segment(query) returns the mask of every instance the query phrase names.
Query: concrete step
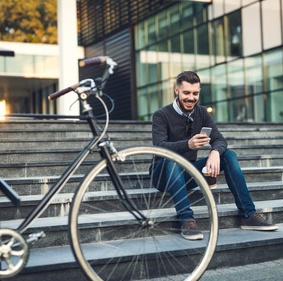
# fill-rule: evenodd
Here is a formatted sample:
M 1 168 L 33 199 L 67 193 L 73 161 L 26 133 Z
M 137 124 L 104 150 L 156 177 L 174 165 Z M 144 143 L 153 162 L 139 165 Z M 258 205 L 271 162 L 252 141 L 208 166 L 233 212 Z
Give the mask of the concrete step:
M 60 150 L 83 148 L 90 139 L 92 135 L 87 135 L 83 136 L 80 132 L 77 137 L 73 132 L 66 136 L 54 137 L 47 134 L 45 138 L 43 132 L 41 135 L 44 139 L 39 139 L 38 137 L 33 134 L 32 138 L 22 135 L 15 139 L 8 136 L 0 138 L 0 154 L 7 152 L 15 152 L 23 150 L 31 151 L 35 148 L 39 149 L 43 152 L 44 151 L 49 152 L 55 149 Z M 243 139 L 235 138 L 226 138 L 230 148 L 244 148 L 249 150 L 251 154 L 256 154 L 258 150 L 264 147 L 268 148 L 274 154 L 283 147 L 283 137 L 273 137 L 259 138 L 247 137 Z M 118 147 L 144 145 L 152 145 L 152 139 L 151 134 L 144 133 L 142 134 L 135 131 L 128 132 L 128 134 L 117 132 L 117 136 L 113 136 L 110 132 L 111 141 Z
M 38 144 L 42 141 L 41 147 L 46 149 L 57 147 L 66 147 L 66 142 L 71 141 L 71 147 L 80 147 L 80 142 L 86 140 L 91 137 L 88 127 L 86 122 L 57 120 L 59 121 L 38 121 L 6 122 L 0 123 L 0 149 L 5 150 L 3 144 L 11 150 L 20 149 L 20 148 L 27 149 L 34 146 L 31 144 Z M 283 145 L 283 125 L 272 126 L 259 124 L 240 126 L 231 124 L 228 128 L 222 123 L 219 128 L 228 141 L 230 145 Z M 127 122 L 111 121 L 108 132 L 112 139 L 117 141 L 117 146 L 124 142 L 124 145 L 132 145 L 133 142 L 143 139 L 145 143 L 151 144 L 151 122 Z
M 66 161 L 62 160 L 64 159 L 49 160 L 43 156 L 40 162 L 33 161 L 30 159 L 21 159 L 24 160 L 29 160 L 28 162 L 24 162 L 16 161 L 16 156 L 11 153 L 11 159 L 7 154 L 6 161 L 7 163 L 0 163 L 0 174 L 3 178 L 24 177 L 33 177 L 57 175 L 61 175 L 67 168 L 70 164 L 72 160 Z M 283 154 L 279 154 L 267 155 L 242 155 L 238 156 L 239 165 L 243 168 L 248 168 L 272 167 L 281 166 L 283 162 Z M 88 158 L 92 158 L 85 161 L 82 165 L 78 170 L 77 173 L 81 174 L 85 174 L 99 159 L 98 155 L 93 154 Z M 33 157 L 27 153 L 27 157 Z M 3 162 L 6 160 L 2 156 Z M 203 157 L 205 157 L 205 153 L 203 153 Z M 74 157 L 76 156 L 71 153 Z
M 279 230 L 272 232 L 248 231 L 237 228 L 227 229 L 223 229 L 219 231 L 219 236 L 216 250 L 209 266 L 208 270 L 219 268 L 253 264 L 268 261 L 277 260 L 282 258 L 283 244 L 283 224 L 279 224 Z M 51 247 L 43 249 L 35 249 L 31 250 L 29 260 L 23 272 L 17 276 L 8 280 L 34 281 L 37 280 L 45 281 L 78 280 L 82 281 L 86 279 L 80 271 L 77 266 L 69 246 L 63 246 L 59 247 Z M 180 235 L 176 234 L 169 237 L 159 237 L 159 244 L 167 249 L 170 244 L 172 251 L 177 251 L 186 247 L 203 247 L 204 241 L 185 241 Z M 127 245 L 123 244 L 125 253 L 134 246 L 138 247 L 140 243 L 145 242 L 138 239 Z M 103 258 L 106 254 L 96 251 L 92 251 L 92 258 Z M 178 279 L 173 276 L 165 279 L 158 279 L 159 280 L 184 280 Z M 120 280 L 119 276 L 115 276 L 116 280 Z M 200 279 L 203 280 L 217 280 L 215 279 Z M 231 280 L 219 278 L 222 280 Z M 243 279 L 234 279 L 238 281 Z M 157 279 L 151 279 L 152 281 Z
M 34 130 L 36 126 L 38 130 L 42 129 L 43 131 L 51 129 L 60 129 L 60 128 L 68 130 L 76 128 L 80 129 L 84 128 L 87 131 L 89 131 L 87 122 L 83 120 L 74 119 L 70 118 L 69 120 L 67 115 L 66 118 L 62 118 L 55 120 L 44 120 L 29 118 L 16 118 L 12 119 L 12 118 L 4 120 L 0 120 L 0 130 L 9 130 L 12 128 L 18 130 Z M 146 130 L 151 130 L 151 122 L 147 121 L 129 120 L 110 120 L 109 127 L 110 130 L 132 129 L 133 128 Z M 98 118 L 98 122 L 101 126 L 105 126 L 105 120 L 99 120 Z
M 34 149 L 20 150 L 8 150 L 0 152 L 2 168 L 3 164 L 22 163 L 42 163 L 67 161 L 71 162 L 78 155 L 81 150 L 79 148 L 61 149 L 51 149 L 47 150 L 43 149 L 35 148 Z M 248 156 L 256 159 L 272 157 L 277 158 L 282 155 L 283 145 L 274 145 L 272 146 L 229 146 L 230 149 L 234 150 L 239 158 Z M 199 158 L 207 157 L 211 148 L 205 148 L 200 150 L 198 154 Z M 134 146 L 145 145 L 150 145 L 142 140 L 134 142 Z M 99 157 L 97 153 L 94 153 L 89 156 L 91 160 L 98 160 Z M 116 146 L 117 150 L 119 151 L 127 147 Z
M 3 178 L 18 194 L 23 195 L 28 195 L 45 194 L 54 183 L 58 180 L 60 172 L 56 171 L 56 166 L 53 167 L 54 171 L 53 176 L 49 175 L 43 176 L 38 174 L 37 166 L 36 166 L 29 170 L 25 167 L 22 167 L 22 169 L 16 169 L 14 174 L 12 168 L 8 173 L 2 171 Z M 269 184 L 269 182 L 282 181 L 283 173 L 283 166 L 276 166 L 272 167 L 246 167 L 242 168 L 246 181 L 249 183 L 263 182 L 264 183 Z M 76 173 L 69 181 L 64 190 L 64 192 L 69 192 L 75 188 L 79 184 L 83 178 L 85 174 Z M 140 171 L 144 177 L 148 176 L 148 170 L 149 164 L 144 166 L 140 166 Z M 218 184 L 226 184 L 226 182 L 223 172 L 217 178 Z M 91 165 L 87 166 L 87 165 L 83 168 L 87 171 L 91 170 L 92 166 Z M 107 179 L 110 179 L 105 174 L 101 183 Z M 98 181 L 101 177 L 97 177 Z M 51 173 L 52 175 L 52 169 L 50 169 Z M 3 177 L 6 175 L 8 177 Z
M 31 195 L 21 196 L 21 207 L 14 207 L 7 197 L 0 197 L 0 206 L 1 210 L 0 217 L 0 221 L 4 221 L 16 219 L 24 219 L 28 214 L 40 201 L 44 195 Z M 267 183 L 263 182 L 252 183 L 248 183 L 248 188 L 254 201 L 270 200 L 279 199 L 283 199 L 283 184 L 282 180 L 277 182 L 271 182 Z M 60 217 L 68 215 L 69 210 L 74 194 L 74 193 L 65 192 L 57 195 L 48 208 L 42 215 L 42 217 Z M 109 212 L 119 211 L 119 199 L 116 191 L 111 190 L 109 191 L 98 191 L 88 194 L 91 196 L 91 200 L 98 206 L 111 199 L 111 204 L 108 208 Z M 226 184 L 221 184 L 212 190 L 216 203 L 220 205 L 223 204 L 234 203 L 234 199 L 229 189 Z M 147 192 L 151 196 L 154 194 L 155 201 L 163 194 L 153 188 L 149 188 L 141 190 L 137 189 L 132 189 L 127 192 L 136 201 L 141 200 Z M 166 207 L 173 207 L 173 203 L 169 201 Z M 198 194 L 197 189 L 195 194 Z M 169 200 L 169 194 L 168 196 L 168 202 Z
M 63 216 L 51 217 L 41 217 L 35 221 L 27 231 L 26 233 L 35 233 L 43 230 L 46 233 L 46 237 L 38 241 L 30 247 L 43 248 L 57 246 L 69 245 L 68 234 L 68 218 L 67 214 L 69 210 L 70 202 L 66 204 L 67 207 Z M 114 229 L 117 228 L 117 232 L 121 231 L 121 233 L 128 232 L 129 228 L 133 228 L 134 218 L 129 212 L 123 211 L 114 212 L 91 214 L 91 219 L 84 224 L 84 230 L 86 233 L 90 233 L 95 230 L 99 231 L 103 239 L 107 239 L 111 228 L 110 235 L 112 235 Z M 270 222 L 277 223 L 282 222 L 283 216 L 283 199 L 274 200 L 255 201 L 256 208 L 258 213 L 262 213 Z M 237 209 L 234 203 L 217 205 L 219 221 L 219 229 L 232 228 L 236 228 L 240 226 L 240 222 Z M 206 208 L 199 206 L 194 206 L 195 217 L 200 229 L 205 230 L 208 228 L 206 217 L 208 216 Z M 162 209 L 162 215 L 159 211 L 152 212 L 152 216 L 158 216 L 171 217 L 173 222 L 177 216 L 174 207 Z M 17 228 L 22 221 L 22 219 L 15 219 L 13 220 L 1 221 L 1 228 Z M 179 226 L 172 223 L 172 227 L 179 229 Z

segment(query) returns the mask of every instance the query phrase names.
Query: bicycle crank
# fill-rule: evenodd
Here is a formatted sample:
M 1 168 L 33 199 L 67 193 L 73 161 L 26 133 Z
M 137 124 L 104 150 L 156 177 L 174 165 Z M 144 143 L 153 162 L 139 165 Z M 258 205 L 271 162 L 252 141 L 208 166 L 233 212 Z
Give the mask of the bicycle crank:
M 20 272 L 25 265 L 28 259 L 29 253 L 28 245 L 25 239 L 17 231 L 10 229 L 0 229 L 0 278 L 8 278 L 13 276 Z

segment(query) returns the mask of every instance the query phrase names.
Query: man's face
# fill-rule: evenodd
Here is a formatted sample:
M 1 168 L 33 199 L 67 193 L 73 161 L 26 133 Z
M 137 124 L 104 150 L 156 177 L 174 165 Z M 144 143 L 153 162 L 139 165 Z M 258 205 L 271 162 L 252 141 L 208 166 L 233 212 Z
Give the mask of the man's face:
M 174 87 L 175 92 L 179 99 L 179 105 L 182 111 L 187 114 L 191 112 L 194 108 L 198 102 L 200 93 L 200 83 L 197 83 L 191 84 L 187 82 L 183 81 L 181 85 L 178 85 Z

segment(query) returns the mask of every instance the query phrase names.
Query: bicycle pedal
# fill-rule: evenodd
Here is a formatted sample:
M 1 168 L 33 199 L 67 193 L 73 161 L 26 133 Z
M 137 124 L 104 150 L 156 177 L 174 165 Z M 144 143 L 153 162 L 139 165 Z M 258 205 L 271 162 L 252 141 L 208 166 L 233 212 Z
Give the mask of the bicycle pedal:
M 27 243 L 34 243 L 36 241 L 40 240 L 42 238 L 46 237 L 46 233 L 45 235 L 44 231 L 39 232 L 30 234 L 26 240 Z

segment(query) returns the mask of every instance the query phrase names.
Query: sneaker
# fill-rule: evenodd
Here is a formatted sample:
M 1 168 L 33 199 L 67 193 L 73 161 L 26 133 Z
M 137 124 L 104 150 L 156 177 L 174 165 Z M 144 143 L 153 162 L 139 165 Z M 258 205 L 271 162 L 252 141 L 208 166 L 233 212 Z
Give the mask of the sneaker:
M 245 219 L 246 218 L 242 218 L 241 221 L 241 229 L 250 230 L 256 230 L 267 231 L 276 230 L 279 228 L 276 225 L 267 223 L 263 216 L 259 214 L 255 214 Z
M 203 239 L 203 234 L 198 228 L 195 220 L 193 219 L 191 219 L 184 222 L 181 227 L 181 234 L 185 239 L 192 240 L 198 240 Z

